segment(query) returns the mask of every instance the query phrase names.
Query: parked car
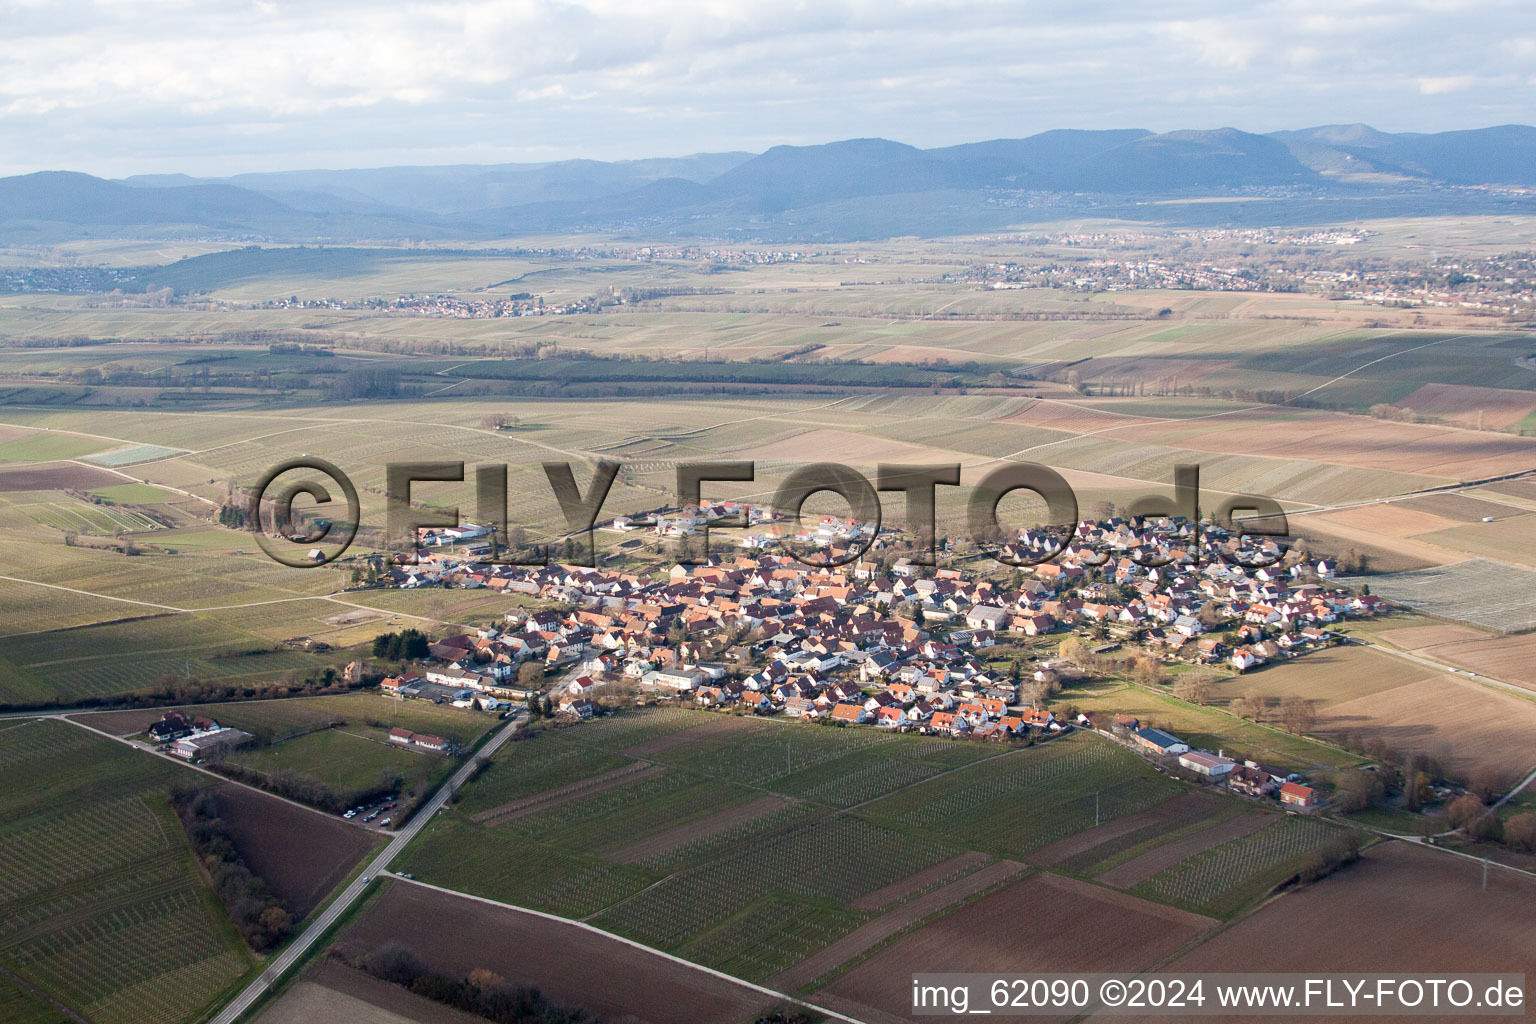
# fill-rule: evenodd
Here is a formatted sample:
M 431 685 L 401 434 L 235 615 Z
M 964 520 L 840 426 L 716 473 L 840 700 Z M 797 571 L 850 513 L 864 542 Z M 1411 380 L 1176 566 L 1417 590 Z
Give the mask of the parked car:
M 380 827 L 387 827 L 392 823 L 392 818 L 386 816 L 380 823 Z

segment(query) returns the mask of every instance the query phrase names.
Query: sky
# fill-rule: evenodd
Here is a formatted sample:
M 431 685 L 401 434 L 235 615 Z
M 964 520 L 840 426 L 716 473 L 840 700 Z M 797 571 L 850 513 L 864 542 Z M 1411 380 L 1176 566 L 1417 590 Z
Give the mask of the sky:
M 1051 128 L 1241 128 L 1252 132 L 1361 121 L 1386 131 L 1431 131 L 1536 121 L 1536 26 L 1529 0 L 1258 0 L 1116 0 L 1046 3 L 1029 0 L 815 0 L 801 4 L 744 0 L 453 0 L 395 3 L 384 0 L 0 0 L 0 175 L 65 168 L 107 176 L 175 172 L 203 175 L 300 168 L 640 158 L 880 136 L 924 147 L 1030 134 Z

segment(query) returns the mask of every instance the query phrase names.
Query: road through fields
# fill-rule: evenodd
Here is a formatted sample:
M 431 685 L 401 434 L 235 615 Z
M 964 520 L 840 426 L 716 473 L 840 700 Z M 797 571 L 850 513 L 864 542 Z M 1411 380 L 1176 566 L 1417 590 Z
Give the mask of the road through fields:
M 212 1020 L 210 1024 L 232 1024 L 291 968 L 301 961 L 334 923 L 353 906 L 362 895 L 373 876 L 385 872 L 388 867 L 483 761 L 491 757 L 522 725 L 521 719 L 500 730 L 479 752 L 467 760 L 454 774 L 418 811 L 390 842 L 325 910 L 320 913 L 299 936 L 274 958 L 266 969 Z

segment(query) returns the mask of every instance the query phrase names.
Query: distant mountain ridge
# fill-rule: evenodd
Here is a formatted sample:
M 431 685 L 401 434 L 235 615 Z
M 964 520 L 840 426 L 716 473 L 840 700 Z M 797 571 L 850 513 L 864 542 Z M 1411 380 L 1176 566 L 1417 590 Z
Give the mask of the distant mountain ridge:
M 1442 186 L 1536 186 L 1536 127 L 1513 125 L 1431 134 L 1382 132 L 1360 123 L 1256 134 L 1230 128 L 1153 133 L 1145 130 L 1061 130 L 925 150 L 885 139 L 853 139 L 811 146 L 776 146 L 760 154 L 733 152 L 614 162 L 570 160 L 549 163 L 268 172 L 205 180 L 178 174 L 142 175 L 115 182 L 63 170 L 0 179 L 0 240 L 43 241 L 137 231 L 158 235 L 189 232 L 288 241 L 515 236 L 535 232 L 588 231 L 774 235 L 828 239 L 877 237 L 885 233 L 930 233 L 948 222 L 968 230 L 1008 222 L 1011 195 L 1061 193 L 1101 207 L 1212 196 L 1281 195 L 1390 199 L 1402 206 Z

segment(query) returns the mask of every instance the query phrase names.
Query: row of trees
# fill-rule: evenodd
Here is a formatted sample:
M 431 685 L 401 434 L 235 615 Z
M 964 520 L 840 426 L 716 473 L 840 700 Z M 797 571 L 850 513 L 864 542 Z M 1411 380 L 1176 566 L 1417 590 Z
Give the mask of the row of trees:
M 334 814 L 340 814 L 353 807 L 369 804 L 398 795 L 404 787 L 405 777 L 399 772 L 389 768 L 381 771 L 375 784 L 361 788 L 338 791 L 320 779 L 285 768 L 272 773 L 258 772 L 224 760 L 214 760 L 208 764 L 211 769 L 231 779 Z M 403 812 L 397 816 L 403 821 L 406 816 Z
M 407 949 L 396 943 L 388 943 L 368 955 L 362 965 L 373 977 L 404 987 L 421 996 L 500 1024 L 601 1024 L 600 1020 L 581 1009 L 564 1007 L 551 1003 L 538 988 L 507 983 L 497 973 L 485 968 L 477 968 L 464 977 L 454 977 L 431 969 Z
M 1249 688 L 1239 697 L 1232 700 L 1228 709 L 1238 716 L 1248 718 L 1258 724 L 1277 723 L 1291 733 L 1299 735 L 1309 731 L 1316 725 L 1316 707 L 1314 701 L 1295 695 L 1283 696 L 1276 706 L 1256 688 Z
M 211 789 L 178 787 L 172 793 L 172 803 L 199 858 L 208 872 L 218 896 L 247 943 L 255 951 L 264 952 L 274 947 L 288 935 L 293 923 L 291 915 L 264 880 L 251 871 L 238 852 L 219 814 L 218 798 Z

